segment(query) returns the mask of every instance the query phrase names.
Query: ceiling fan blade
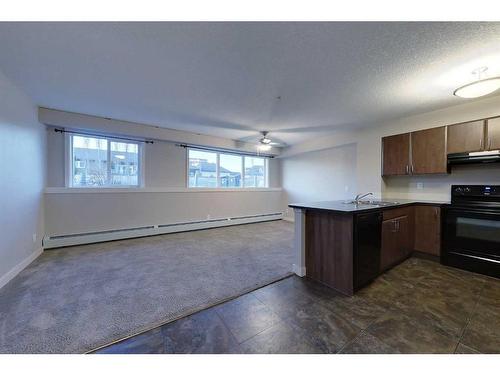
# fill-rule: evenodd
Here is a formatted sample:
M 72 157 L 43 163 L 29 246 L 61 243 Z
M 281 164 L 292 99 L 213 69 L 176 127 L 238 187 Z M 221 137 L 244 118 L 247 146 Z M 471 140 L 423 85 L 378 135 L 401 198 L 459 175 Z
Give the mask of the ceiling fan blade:
M 238 141 L 245 142 L 255 142 L 257 141 L 262 137 L 258 134 L 254 135 L 248 136 L 241 138 L 237 139 Z

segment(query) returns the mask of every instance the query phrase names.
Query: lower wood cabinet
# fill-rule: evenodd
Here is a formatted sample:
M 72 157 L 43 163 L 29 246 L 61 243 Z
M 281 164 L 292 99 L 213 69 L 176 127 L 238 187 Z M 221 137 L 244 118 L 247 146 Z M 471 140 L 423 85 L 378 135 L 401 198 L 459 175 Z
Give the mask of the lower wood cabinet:
M 436 256 L 440 256 L 441 242 L 441 214 L 439 206 L 421 205 L 414 206 L 415 222 L 414 250 L 416 251 Z
M 382 223 L 382 240 L 380 266 L 381 273 L 382 272 L 401 262 L 409 256 L 413 250 L 414 235 L 414 222 L 413 207 L 407 207 L 384 211 L 384 219 Z

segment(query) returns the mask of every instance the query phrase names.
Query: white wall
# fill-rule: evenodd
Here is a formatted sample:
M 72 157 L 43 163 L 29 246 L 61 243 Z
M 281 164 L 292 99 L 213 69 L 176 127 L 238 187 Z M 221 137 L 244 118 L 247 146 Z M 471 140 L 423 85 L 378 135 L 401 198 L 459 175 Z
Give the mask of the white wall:
M 500 184 L 500 164 L 487 166 L 479 165 L 453 168 L 451 174 L 445 175 L 421 176 L 398 176 L 381 179 L 381 137 L 388 135 L 441 126 L 466 121 L 500 115 L 500 95 L 476 101 L 466 101 L 462 104 L 444 109 L 378 124 L 374 123 L 371 127 L 355 130 L 341 130 L 334 132 L 329 136 L 323 136 L 318 139 L 293 146 L 281 154 L 283 162 L 292 156 L 315 150 L 321 150 L 353 143 L 356 143 L 356 162 L 357 166 L 355 172 L 358 192 L 374 192 L 378 197 L 395 198 L 404 198 L 428 200 L 448 200 L 450 196 L 450 186 L 457 183 Z M 286 192 L 288 186 L 288 182 L 284 177 L 282 186 Z M 424 190 L 417 189 L 417 182 L 423 182 Z
M 283 159 L 282 164 L 283 196 L 285 208 L 289 203 L 294 203 L 320 201 L 346 199 L 355 195 L 357 190 L 356 185 L 356 159 L 357 155 L 356 144 L 350 144 L 319 151 L 315 151 L 309 152 Z M 293 217 L 293 211 L 285 209 L 287 219 Z
M 25 94 L 21 91 L 6 77 L 0 71 L 0 170 L 2 174 L 0 180 L 0 287 L 9 280 L 35 257 L 41 249 L 44 230 L 43 203 L 43 193 L 45 174 L 45 134 L 44 127 L 37 122 L 37 109 Z M 36 238 L 33 242 L 33 234 Z
M 90 232 L 191 221 L 282 212 L 280 159 L 269 159 L 269 188 L 257 191 L 196 191 L 186 189 L 187 159 L 187 150 L 170 142 L 158 141 L 145 145 L 145 189 L 136 191 L 113 191 L 87 192 L 81 189 L 64 189 L 65 183 L 64 169 L 65 147 L 64 135 L 47 128 L 48 170 L 48 188 L 45 195 L 45 217 L 46 235 L 51 236 Z M 134 133 L 129 130 L 130 123 L 100 119 L 91 116 L 83 116 L 83 120 L 78 124 L 82 129 L 89 117 L 92 121 L 89 130 L 126 135 L 139 135 L 140 125 L 134 124 Z M 198 135 L 176 131 L 172 134 L 164 134 L 165 129 L 156 130 L 144 125 L 145 132 L 150 132 L 153 138 L 170 136 L 188 142 L 199 142 Z M 232 140 L 214 139 L 204 135 L 203 142 L 209 146 L 232 146 Z M 80 121 L 82 115 L 65 115 L 64 118 L 57 117 L 57 121 L 68 121 L 67 126 L 75 126 L 75 118 Z M 48 121 L 45 115 L 40 118 Z

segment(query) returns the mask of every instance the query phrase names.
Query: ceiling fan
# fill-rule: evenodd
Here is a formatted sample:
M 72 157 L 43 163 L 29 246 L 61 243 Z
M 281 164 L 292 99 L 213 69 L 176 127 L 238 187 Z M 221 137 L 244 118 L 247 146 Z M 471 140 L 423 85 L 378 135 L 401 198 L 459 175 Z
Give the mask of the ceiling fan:
M 264 146 L 269 146 L 269 147 L 273 146 L 282 147 L 286 146 L 284 143 L 280 142 L 276 142 L 272 140 L 272 139 L 268 137 L 268 131 L 261 131 L 262 138 L 259 139 L 259 143 Z

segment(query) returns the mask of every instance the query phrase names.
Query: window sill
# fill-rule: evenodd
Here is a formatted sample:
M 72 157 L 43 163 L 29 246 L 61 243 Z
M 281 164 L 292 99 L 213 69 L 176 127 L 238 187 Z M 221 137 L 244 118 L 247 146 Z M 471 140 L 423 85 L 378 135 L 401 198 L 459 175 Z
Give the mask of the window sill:
M 46 194 L 66 194 L 99 193 L 199 193 L 222 192 L 278 192 L 282 191 L 282 188 L 77 188 L 55 187 L 48 187 L 44 189 Z

